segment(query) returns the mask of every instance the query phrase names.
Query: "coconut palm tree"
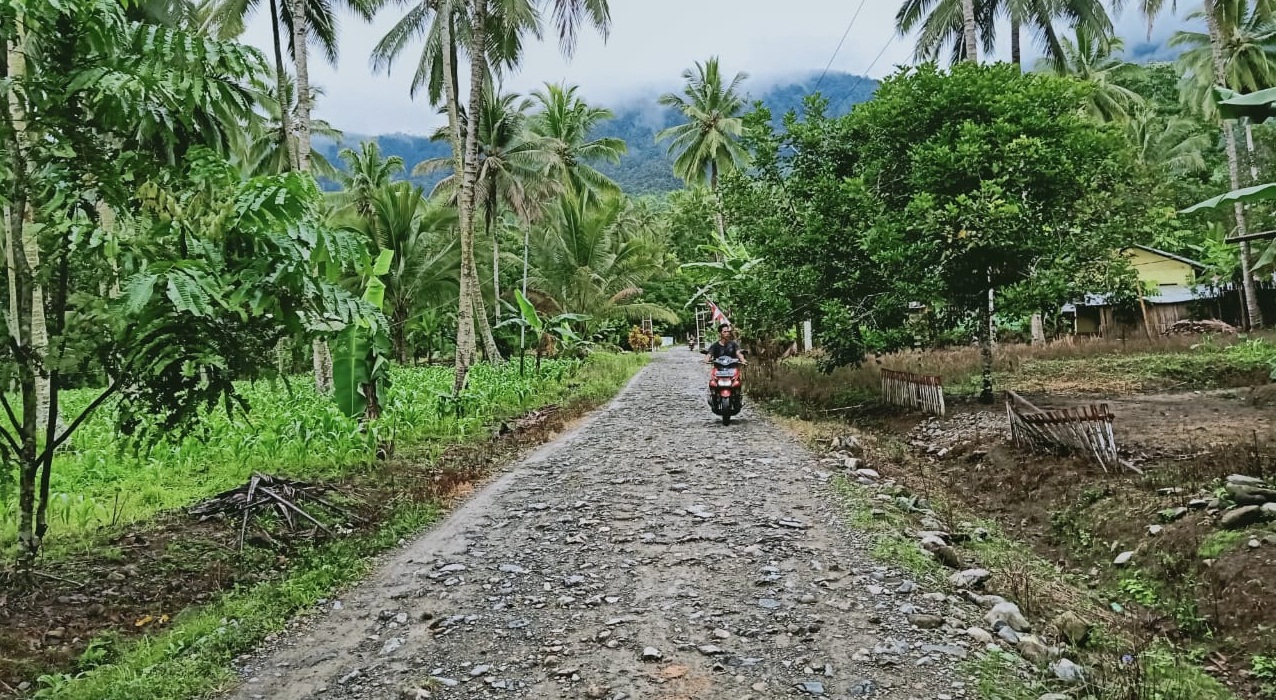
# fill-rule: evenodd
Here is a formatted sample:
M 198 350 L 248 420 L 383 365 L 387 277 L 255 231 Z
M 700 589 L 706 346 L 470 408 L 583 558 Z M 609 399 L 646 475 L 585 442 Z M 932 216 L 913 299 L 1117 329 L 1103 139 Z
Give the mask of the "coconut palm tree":
M 922 61 L 937 60 L 948 46 L 951 63 L 963 60 L 977 61 L 979 48 L 988 53 L 995 51 L 997 19 L 1009 19 L 1012 63 L 1021 64 L 1021 35 L 1024 28 L 1034 32 L 1037 43 L 1042 52 L 1058 61 L 1063 61 L 1062 38 L 1056 25 L 1062 24 L 1074 32 L 1087 31 L 1100 36 L 1110 36 L 1113 30 L 1111 20 L 1101 0 L 905 0 L 896 14 L 896 28 L 902 36 L 920 27 L 920 31 L 915 47 L 915 58 Z
M 749 158 L 747 152 L 738 141 L 744 129 L 742 116 L 745 109 L 745 98 L 739 88 L 748 77 L 746 73 L 738 73 L 728 82 L 724 82 L 717 57 L 712 57 L 705 64 L 696 63 L 694 67 L 683 72 L 686 83 L 682 96 L 668 92 L 659 98 L 659 104 L 677 109 L 683 116 L 686 122 L 661 131 L 656 136 L 657 141 L 670 140 L 669 152 L 675 155 L 674 172 L 689 185 L 703 185 L 707 183 L 716 196 L 720 174 L 736 169 Z M 716 215 L 719 232 L 725 233 L 725 221 L 719 200 Z
M 525 227 L 541 219 L 546 203 L 562 189 L 562 184 L 551 175 L 550 169 L 557 153 L 556 142 L 529 130 L 531 100 L 512 93 L 500 94 L 498 89 L 489 87 L 489 94 L 482 104 L 484 112 L 480 119 L 480 165 L 477 190 L 477 204 L 483 215 L 485 233 L 492 243 L 492 280 L 495 322 L 500 323 L 500 237 L 492 228 L 502 208 L 507 208 L 518 216 Z M 453 168 L 453 159 L 445 157 L 422 162 L 413 169 L 414 174 L 421 175 Z M 458 180 L 453 173 L 439 182 L 434 191 L 455 202 Z M 442 127 L 432 136 L 432 140 L 447 139 L 447 127 Z
M 284 123 L 290 120 L 291 107 L 282 110 L 275 97 L 276 87 L 257 81 L 251 90 L 256 102 L 256 118 L 243 124 L 229 135 L 229 159 L 238 165 L 241 172 L 247 177 L 283 173 L 297 168 L 293 155 L 297 150 L 297 136 L 284 128 Z M 317 176 L 335 180 L 339 173 L 323 154 L 311 147 L 311 172 Z M 344 135 L 324 120 L 312 120 L 312 133 L 337 142 Z M 295 94 L 295 85 L 286 75 L 282 93 L 290 106 Z
M 1090 83 L 1094 86 L 1086 105 L 1086 111 L 1093 117 L 1101 121 L 1114 121 L 1127 119 L 1144 102 L 1138 94 L 1119 83 L 1134 70 L 1133 66 L 1115 57 L 1125 46 L 1119 38 L 1097 38 L 1088 32 L 1077 32 L 1075 40 L 1066 38 L 1060 40 L 1063 59 L 1058 61 L 1055 57 L 1043 57 L 1035 67 L 1040 71 L 1052 71 L 1062 75 L 1070 75 Z
M 607 320 L 620 319 L 635 321 L 648 317 L 669 322 L 677 322 L 677 315 L 663 306 L 641 302 L 642 284 L 662 272 L 662 249 L 651 236 L 621 227 L 628 204 L 624 197 L 608 197 L 590 206 L 580 197 L 568 192 L 561 198 L 542 235 L 533 240 L 531 253 L 532 273 L 529 279 L 529 298 L 543 311 L 552 315 L 578 314 L 589 318 L 579 322 L 579 331 L 586 331 Z
M 1143 165 L 1160 170 L 1170 175 L 1179 177 L 1201 173 L 1209 169 L 1204 154 L 1214 145 L 1214 139 L 1202 131 L 1199 123 L 1192 119 L 1178 116 L 1163 117 L 1146 108 L 1131 117 L 1125 124 L 1127 139 L 1133 145 L 1136 160 Z
M 1221 84 L 1236 92 L 1247 93 L 1276 86 L 1276 21 L 1259 5 L 1246 0 L 1224 0 L 1217 3 L 1218 17 L 1217 26 L 1220 34 L 1223 74 L 1222 81 L 1216 81 L 1214 74 L 1214 45 L 1208 32 L 1192 31 L 1178 31 L 1171 39 L 1171 45 L 1185 49 L 1178 60 L 1184 76 L 1182 95 L 1185 106 L 1206 119 L 1216 119 L 1217 109 L 1213 87 Z M 1202 9 L 1189 14 L 1189 19 L 1203 19 L 1205 14 Z
M 345 164 L 345 169 L 337 174 L 336 179 L 343 189 L 342 198 L 354 211 L 358 216 L 365 217 L 371 215 L 373 206 L 373 197 L 391 184 L 394 177 L 404 172 L 404 160 L 400 156 L 383 157 L 378 143 L 374 140 L 368 140 L 361 143 L 358 151 L 346 147 L 338 152 L 338 156 Z
M 458 315 L 458 333 L 454 393 L 463 389 L 475 353 L 474 332 L 475 312 L 483 313 L 476 305 L 471 290 L 477 282 L 473 253 L 474 221 L 478 175 L 478 121 L 488 73 L 487 59 L 493 47 L 502 41 L 512 48 L 518 43 L 512 40 L 528 33 L 538 34 L 540 25 L 539 3 L 528 0 L 507 0 L 498 4 L 488 0 L 473 0 L 469 14 L 469 41 L 466 47 L 470 62 L 470 94 L 464 143 L 458 115 L 459 101 L 445 80 L 454 155 L 458 161 L 458 171 L 462 174 L 458 199 L 462 261 L 461 299 Z M 569 57 L 574 51 L 580 26 L 587 21 L 605 36 L 611 24 L 608 0 L 547 0 L 551 19 L 557 30 L 560 46 Z
M 462 390 L 477 351 L 474 325 L 487 325 L 481 297 L 476 298 L 477 270 L 473 257 L 479 162 L 478 121 L 491 70 L 517 66 L 525 35 L 540 36 L 543 9 L 547 9 L 565 54 L 573 54 L 581 25 L 587 22 L 606 35 L 610 25 L 608 0 L 506 0 L 497 4 L 491 0 L 421 0 L 382 42 L 373 58 L 383 57 L 387 68 L 412 37 L 427 37 L 418 65 L 413 87 L 430 86 L 432 100 L 442 97 L 448 116 L 448 132 L 452 145 L 455 173 L 461 174 L 457 190 L 462 267 L 457 325 L 455 392 Z M 464 52 L 470 62 L 469 96 L 464 128 L 461 121 L 458 56 Z
M 591 106 L 578 96 L 578 86 L 567 86 L 546 83 L 544 88 L 533 92 L 532 96 L 539 110 L 529 121 L 530 131 L 541 139 L 551 155 L 549 172 L 569 190 L 587 202 L 591 202 L 602 196 L 615 195 L 620 192 L 620 186 L 589 164 L 602 161 L 618 164 L 628 148 L 623 140 L 609 137 L 590 139 L 591 135 L 600 123 L 615 116 L 609 109 Z
M 390 271 L 383 279 L 386 285 L 385 311 L 391 325 L 390 334 L 397 359 L 406 364 L 410 356 L 407 338 L 411 322 L 419 315 L 455 294 L 458 286 L 460 261 L 453 233 L 456 221 L 455 209 L 428 201 L 421 188 L 408 182 L 401 181 L 380 186 L 369 194 L 367 214 L 358 215 L 353 206 L 346 215 L 345 227 L 363 234 L 376 251 L 389 250 L 394 252 Z

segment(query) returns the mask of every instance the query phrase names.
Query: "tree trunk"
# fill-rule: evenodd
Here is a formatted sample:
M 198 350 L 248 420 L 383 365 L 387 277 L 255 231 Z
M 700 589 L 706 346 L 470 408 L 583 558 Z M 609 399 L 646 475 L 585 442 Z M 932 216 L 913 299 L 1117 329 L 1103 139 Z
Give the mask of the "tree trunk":
M 710 161 L 710 187 L 714 195 L 715 205 L 715 218 L 720 236 L 724 239 L 726 235 L 725 226 L 725 219 L 722 204 L 719 193 L 718 186 L 719 174 L 716 162 Z
M 500 252 L 499 242 L 497 236 L 492 229 L 492 224 L 494 216 L 494 203 L 496 195 L 494 181 L 489 187 L 488 199 L 485 205 L 485 226 L 487 235 L 491 238 L 493 255 L 492 268 L 493 277 L 494 321 L 494 326 L 499 326 L 501 321 L 500 290 L 500 282 L 499 278 L 500 270 L 499 258 Z
M 289 10 L 292 16 L 293 36 L 293 47 L 296 81 L 297 136 L 295 162 L 299 171 L 309 173 L 311 146 L 311 118 L 312 100 L 308 72 L 308 20 L 305 0 L 291 0 Z M 325 339 L 317 338 L 313 341 L 314 355 L 314 365 L 316 388 L 319 393 L 326 394 L 332 390 L 333 382 L 332 356 Z M 288 105 L 281 105 L 281 110 L 286 110 Z
M 476 353 L 474 291 L 477 282 L 474 257 L 474 186 L 477 174 L 477 121 L 485 75 L 482 61 L 486 50 L 486 0 L 476 0 L 473 7 L 472 44 L 469 51 L 471 63 L 470 110 L 467 116 L 467 129 L 462 146 L 456 94 L 451 88 L 451 81 L 444 79 L 451 93 L 448 97 L 454 147 L 454 154 L 461 176 L 458 198 L 459 234 L 461 249 L 461 261 L 456 361 L 453 391 L 457 394 L 464 388 L 469 368 L 473 364 Z M 447 23 L 449 38 L 454 40 L 450 18 Z M 450 62 L 445 51 L 445 64 Z
M 1012 11 L 1010 16 L 1011 46 L 1011 61 L 1016 67 L 1021 67 L 1022 63 L 1021 38 L 1021 22 L 1017 12 Z
M 321 338 L 315 338 L 312 343 L 313 353 L 313 364 L 315 376 L 316 391 L 321 394 L 327 394 L 331 392 L 333 387 L 333 362 L 330 350 L 325 339 Z
M 495 341 L 490 321 L 487 316 L 483 291 L 479 279 L 474 248 L 479 159 L 478 155 L 480 119 L 487 76 L 486 56 L 488 39 L 487 34 L 488 0 L 478 0 L 474 3 L 473 36 L 470 52 L 471 74 L 464 165 L 460 203 L 461 217 L 462 258 L 471 279 L 470 285 L 473 321 L 482 339 L 485 354 L 490 362 L 500 364 L 503 360 Z
M 286 91 L 287 78 L 282 55 L 282 44 L 280 30 L 281 25 L 279 15 L 278 0 L 269 0 L 269 4 L 277 85 L 276 94 L 280 109 L 280 130 L 279 139 L 280 147 L 283 151 L 284 159 L 290 169 L 298 168 L 292 144 L 293 127 L 290 105 Z
M 49 419 L 51 385 L 46 360 L 48 353 L 48 335 L 45 316 L 44 289 L 34 276 L 40 265 L 39 241 L 37 236 L 19 233 L 18 238 L 24 247 L 27 264 L 32 272 L 31 289 L 32 298 L 31 307 L 29 347 L 35 361 L 40 365 L 36 375 L 36 417 L 37 425 L 44 426 Z M 29 204 L 27 218 L 30 222 Z
M 530 230 L 531 226 L 524 222 L 522 273 L 521 289 L 523 297 L 526 298 L 528 285 Z M 525 353 L 526 329 L 526 325 L 520 324 L 520 376 L 522 376 L 522 365 Z M 520 307 L 519 312 L 521 316 L 522 311 Z
M 308 72 L 308 19 L 306 9 L 306 0 L 292 0 L 291 5 L 293 24 L 293 44 L 296 80 L 297 135 L 296 160 L 300 171 L 309 173 L 311 150 L 311 115 L 313 103 Z
M 974 0 L 962 0 L 964 31 L 963 37 L 965 49 L 966 59 L 973 63 L 978 63 L 979 57 L 976 28 L 976 22 Z
M 1247 326 L 1250 329 L 1260 329 L 1263 325 L 1262 314 L 1257 299 L 1251 264 L 1250 248 L 1248 242 L 1241 242 L 1240 247 L 1242 286 L 1244 291 Z M 1206 0 L 1205 12 L 1210 39 L 1216 84 L 1227 88 L 1226 79 L 1225 61 L 1222 49 L 1222 37 L 1215 2 Z M 1233 190 L 1241 188 L 1239 156 L 1237 147 L 1235 130 L 1231 121 L 1224 121 L 1223 126 L 1229 169 L 1230 183 Z M 1243 203 L 1236 202 L 1234 208 L 1236 223 L 1236 236 L 1241 237 L 1246 236 L 1247 230 Z
M 29 346 L 32 335 L 32 318 L 35 306 L 35 277 L 28 259 L 27 228 L 33 221 L 33 213 L 28 203 L 26 154 L 30 148 L 24 101 L 26 69 L 26 31 L 23 15 L 20 10 L 13 19 L 13 30 L 6 44 L 4 72 L 0 77 L 9 79 L 8 100 L 4 103 L 5 121 L 12 127 L 5 146 L 8 169 L 8 218 L 5 223 L 8 233 L 9 280 L 11 287 L 10 331 L 13 344 L 17 346 L 17 369 L 21 407 L 17 432 L 19 476 L 18 560 L 20 568 L 27 569 L 32 565 L 41 544 L 35 528 L 37 464 L 37 413 L 40 402 L 37 379 L 39 358 L 33 355 Z
M 994 399 L 992 377 L 993 351 L 993 321 L 992 304 L 983 307 L 983 321 L 980 325 L 981 330 L 980 337 L 980 352 L 982 373 L 981 378 L 981 392 L 978 400 L 985 404 L 992 404 Z M 989 299 L 992 299 L 992 289 L 989 288 Z

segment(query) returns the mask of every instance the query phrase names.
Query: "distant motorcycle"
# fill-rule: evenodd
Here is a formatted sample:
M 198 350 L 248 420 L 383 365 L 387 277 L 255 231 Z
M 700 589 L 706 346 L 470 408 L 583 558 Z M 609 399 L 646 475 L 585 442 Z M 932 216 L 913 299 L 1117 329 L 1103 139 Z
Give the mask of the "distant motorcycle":
M 742 385 L 741 363 L 739 359 L 724 355 L 713 360 L 709 389 L 709 404 L 713 412 L 721 417 L 723 426 L 729 425 L 732 417 L 740 412 L 742 405 Z

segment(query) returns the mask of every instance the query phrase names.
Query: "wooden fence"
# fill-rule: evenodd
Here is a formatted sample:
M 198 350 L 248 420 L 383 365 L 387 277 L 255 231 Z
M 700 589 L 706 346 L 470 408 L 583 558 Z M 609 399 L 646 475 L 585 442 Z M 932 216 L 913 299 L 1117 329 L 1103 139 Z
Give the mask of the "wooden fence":
M 945 415 L 945 402 L 941 376 L 920 375 L 882 368 L 880 371 L 883 400 L 887 403 L 916 409 L 941 416 Z
M 1105 470 L 1120 464 L 1112 426 L 1114 417 L 1106 403 L 1059 410 L 1041 410 L 1014 392 L 1007 392 L 1007 410 L 1013 439 L 1018 446 L 1054 452 L 1062 450 L 1079 452 L 1093 456 Z

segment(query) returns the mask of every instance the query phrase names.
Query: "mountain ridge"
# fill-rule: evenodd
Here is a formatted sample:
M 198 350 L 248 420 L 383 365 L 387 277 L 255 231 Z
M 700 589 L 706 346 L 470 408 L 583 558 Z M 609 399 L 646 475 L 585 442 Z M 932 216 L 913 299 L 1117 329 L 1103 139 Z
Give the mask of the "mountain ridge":
M 656 144 L 655 137 L 660 130 L 679 123 L 679 116 L 674 110 L 635 98 L 611 107 L 615 117 L 601 124 L 591 136 L 595 138 L 612 137 L 624 139 L 629 149 L 619 164 L 595 163 L 595 167 L 618 183 L 626 193 L 633 195 L 655 194 L 679 189 L 684 185 L 672 172 L 672 159 L 667 153 L 667 144 Z M 856 104 L 870 99 L 878 84 L 876 80 L 847 73 L 831 72 L 821 75 L 812 73 L 787 80 L 778 80 L 754 93 L 747 90 L 749 105 L 759 101 L 771 110 L 777 129 L 784 114 L 790 110 L 800 112 L 803 99 L 818 87 L 821 94 L 829 100 L 831 115 L 844 114 Z M 336 166 L 341 166 L 337 154 L 342 147 L 354 147 L 363 140 L 376 139 L 384 155 L 403 157 L 409 175 L 407 179 L 429 190 L 443 177 L 438 174 L 420 177 L 410 175 L 412 168 L 423 160 L 448 156 L 450 150 L 446 142 L 433 142 L 424 136 L 402 133 L 367 135 L 347 132 L 340 142 L 315 137 L 314 147 Z

